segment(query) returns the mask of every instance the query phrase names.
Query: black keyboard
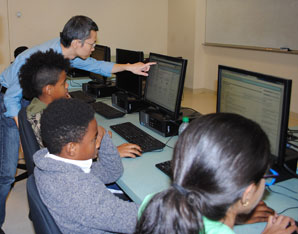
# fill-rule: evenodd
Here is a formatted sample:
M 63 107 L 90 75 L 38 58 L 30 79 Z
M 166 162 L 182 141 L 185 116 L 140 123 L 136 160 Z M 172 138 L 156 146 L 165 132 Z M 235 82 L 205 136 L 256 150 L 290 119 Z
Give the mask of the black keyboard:
M 92 103 L 96 101 L 94 98 L 88 95 L 82 91 L 78 90 L 80 91 L 75 91 L 69 92 L 69 93 L 72 98 L 76 98 L 81 100 L 87 103 Z
M 169 160 L 170 161 L 160 162 L 162 163 L 157 163 L 155 166 L 163 172 L 170 177 L 172 177 L 171 161 Z
M 147 152 L 156 150 L 161 149 L 165 147 L 165 144 L 156 139 L 133 124 L 129 122 L 125 122 L 125 123 L 118 124 L 110 126 L 110 128 L 130 143 L 136 144 L 140 146 L 142 150 L 142 152 Z
M 108 119 L 118 118 L 124 116 L 125 114 L 125 113 L 118 110 L 112 107 L 105 103 L 101 102 L 96 102 L 91 104 L 92 105 L 95 112 L 99 114 Z

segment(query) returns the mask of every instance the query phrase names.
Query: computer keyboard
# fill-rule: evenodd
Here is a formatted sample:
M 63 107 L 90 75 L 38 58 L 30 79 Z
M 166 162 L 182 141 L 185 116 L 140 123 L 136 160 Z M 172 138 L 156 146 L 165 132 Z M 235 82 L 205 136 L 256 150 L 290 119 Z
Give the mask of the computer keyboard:
M 122 137 L 128 141 L 130 143 L 136 144 L 140 146 L 142 150 L 142 152 L 147 152 L 156 150 L 161 149 L 165 147 L 165 144 L 156 139 L 133 124 L 129 122 L 125 122 L 125 123 L 118 124 L 110 126 L 111 129 L 117 133 Z
M 101 102 L 96 102 L 91 104 L 92 105 L 95 112 L 99 114 L 108 119 L 118 118 L 124 116 L 125 114 L 125 113 L 118 110 L 112 107 L 105 103 Z
M 94 98 L 88 95 L 82 91 L 80 90 L 76 91 L 69 92 L 70 96 L 73 98 L 81 99 L 83 101 L 87 103 L 92 103 L 96 101 Z
M 155 166 L 163 172 L 170 177 L 172 177 L 171 161 L 169 160 L 170 161 L 160 162 L 162 163 L 157 163 Z

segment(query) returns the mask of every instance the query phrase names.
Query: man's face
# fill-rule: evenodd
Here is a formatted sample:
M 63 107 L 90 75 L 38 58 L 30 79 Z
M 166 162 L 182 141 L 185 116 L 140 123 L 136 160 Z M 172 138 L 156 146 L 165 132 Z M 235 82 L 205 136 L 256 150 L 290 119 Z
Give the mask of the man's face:
M 95 45 L 97 40 L 97 35 L 96 31 L 91 30 L 89 38 L 87 38 L 84 42 L 83 44 L 83 41 L 80 41 L 80 47 L 79 45 L 76 49 L 77 56 L 83 59 L 87 59 L 91 54 L 94 50 Z

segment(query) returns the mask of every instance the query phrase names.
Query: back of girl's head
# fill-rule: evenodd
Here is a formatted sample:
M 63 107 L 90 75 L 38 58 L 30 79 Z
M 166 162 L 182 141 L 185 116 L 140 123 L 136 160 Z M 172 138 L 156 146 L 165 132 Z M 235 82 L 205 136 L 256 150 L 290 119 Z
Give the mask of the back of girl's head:
M 54 101 L 48 105 L 48 106 L 43 112 L 41 119 L 41 136 L 43 141 L 45 145 L 48 149 L 51 154 L 59 154 L 65 145 L 71 142 L 81 142 L 87 131 L 90 121 L 94 119 L 94 111 L 90 105 L 78 99 L 67 99 L 63 98 Z
M 235 114 L 223 113 L 216 113 L 203 116 L 191 122 L 188 128 L 179 137 L 175 147 L 172 163 L 173 173 L 173 186 L 166 191 L 154 197 L 145 209 L 144 214 L 141 218 L 137 229 L 139 233 L 168 233 L 175 231 L 177 233 L 198 233 L 198 230 L 203 230 L 203 226 L 202 215 L 212 220 L 219 220 L 225 217 L 228 208 L 240 199 L 246 187 L 252 183 L 258 184 L 268 168 L 270 153 L 270 146 L 267 136 L 257 123 Z M 161 219 L 165 223 L 158 223 Z M 141 230 L 149 230 L 146 232 Z
M 39 97 L 42 93 L 42 89 L 47 85 L 54 85 L 58 82 L 60 74 L 63 71 L 67 72 L 70 66 L 69 60 L 64 58 L 63 55 L 53 51 L 51 48 L 49 51 L 43 52 L 39 51 L 31 55 L 26 61 L 24 65 L 20 68 L 19 76 L 20 84 L 23 90 L 23 96 L 30 100 L 35 97 Z

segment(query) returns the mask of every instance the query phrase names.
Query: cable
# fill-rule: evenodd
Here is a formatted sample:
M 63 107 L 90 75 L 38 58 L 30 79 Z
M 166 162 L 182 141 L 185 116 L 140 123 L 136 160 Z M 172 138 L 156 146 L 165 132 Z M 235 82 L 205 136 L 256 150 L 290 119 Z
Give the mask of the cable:
M 280 187 L 289 191 L 293 193 L 298 193 L 298 192 L 290 189 L 284 186 L 277 184 L 275 184 L 275 186 Z
M 298 199 L 291 196 L 286 195 L 286 194 L 274 191 L 268 186 L 267 185 L 266 189 L 271 192 L 274 193 L 281 195 L 294 200 L 298 202 Z
M 278 212 L 279 215 L 289 210 L 294 209 L 298 209 L 298 207 L 289 207 L 291 208 L 287 208 L 280 212 Z
M 174 136 L 170 137 L 170 138 L 165 144 L 166 146 L 172 149 L 175 147 L 172 147 L 166 144 L 170 143 L 169 142 L 173 137 Z

